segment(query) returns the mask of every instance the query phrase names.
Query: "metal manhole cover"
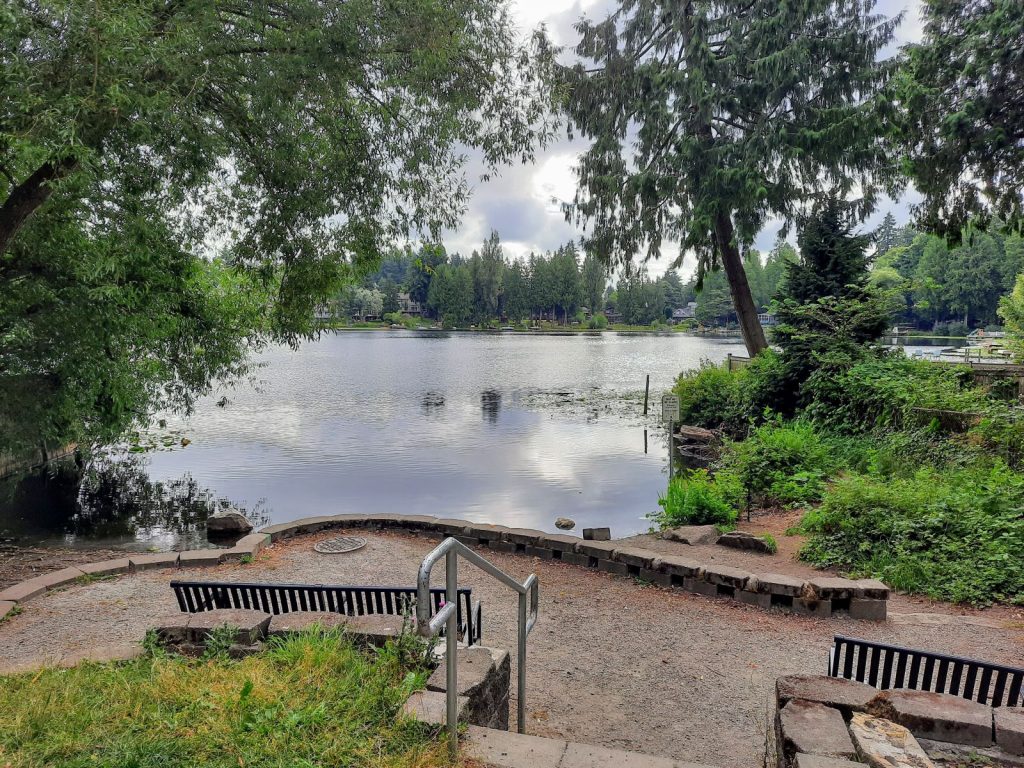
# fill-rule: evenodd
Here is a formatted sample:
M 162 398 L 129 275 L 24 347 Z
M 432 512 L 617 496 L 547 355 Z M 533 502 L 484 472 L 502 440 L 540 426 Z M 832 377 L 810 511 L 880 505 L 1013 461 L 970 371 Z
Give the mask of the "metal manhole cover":
M 314 550 L 319 553 L 330 554 L 338 554 L 351 552 L 359 549 L 366 545 L 366 540 L 360 537 L 344 536 L 331 538 L 314 544 Z

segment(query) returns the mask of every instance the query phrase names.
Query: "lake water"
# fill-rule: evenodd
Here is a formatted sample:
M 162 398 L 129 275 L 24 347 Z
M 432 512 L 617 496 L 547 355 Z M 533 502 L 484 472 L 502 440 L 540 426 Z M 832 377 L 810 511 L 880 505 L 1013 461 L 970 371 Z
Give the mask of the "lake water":
M 552 335 L 371 331 L 330 334 L 295 351 L 274 348 L 261 356 L 257 386 L 243 386 L 204 398 L 190 419 L 172 419 L 150 439 L 176 447 L 117 457 L 81 478 L 60 475 L 32 478 L 0 493 L 0 533 L 19 542 L 160 549 L 204 544 L 203 521 L 211 508 L 228 505 L 240 507 L 262 524 L 324 514 L 393 512 L 436 515 L 553 531 L 556 517 L 572 517 L 578 527 L 611 526 L 614 537 L 645 531 L 667 477 L 665 434 L 656 429 L 657 402 L 681 370 L 744 352 L 739 340 L 678 335 Z M 642 418 L 643 381 L 651 374 L 651 418 Z

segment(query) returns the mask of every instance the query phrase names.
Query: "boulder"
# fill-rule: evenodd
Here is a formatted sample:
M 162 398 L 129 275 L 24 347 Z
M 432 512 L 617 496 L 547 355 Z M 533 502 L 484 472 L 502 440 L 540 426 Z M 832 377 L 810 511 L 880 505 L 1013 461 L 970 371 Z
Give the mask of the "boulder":
M 928 739 L 982 747 L 992 746 L 993 740 L 993 715 L 991 707 L 956 696 L 918 690 L 895 689 L 884 691 L 876 696 L 867 707 L 867 712 L 892 721 L 908 728 L 915 736 Z
M 253 524 L 243 515 L 239 512 L 234 510 L 224 510 L 208 517 L 206 523 L 206 528 L 208 535 L 223 537 L 248 534 L 253 530 Z
M 665 530 L 661 532 L 661 538 L 672 541 L 675 541 L 691 545 L 714 543 L 720 535 L 716 527 L 712 525 L 705 525 L 701 526 L 683 526 Z
M 1000 707 L 994 709 L 994 719 L 996 742 L 1003 751 L 1016 755 L 1024 755 L 1024 707 Z
M 848 716 L 857 711 L 865 711 L 868 705 L 878 694 L 878 690 L 863 683 L 834 677 L 814 675 L 789 675 L 778 678 L 776 682 L 777 704 L 782 706 L 794 699 L 816 702 L 840 710 L 844 715 Z
M 187 630 L 188 639 L 194 643 L 200 644 L 205 642 L 210 634 L 219 629 L 233 630 L 234 642 L 243 645 L 251 645 L 265 638 L 271 621 L 271 615 L 258 610 L 234 609 L 215 609 L 208 611 L 192 614 L 188 617 Z
M 555 525 L 559 530 L 570 530 L 574 528 L 576 524 L 574 520 L 568 518 L 562 517 L 556 518 Z
M 855 744 L 860 760 L 874 768 L 935 768 L 933 763 L 908 729 L 884 719 L 878 718 L 865 713 L 854 713 L 850 721 L 849 732 Z
M 749 533 L 740 531 L 732 531 L 719 537 L 716 543 L 723 546 L 740 549 L 754 551 L 766 554 L 771 554 L 771 548 L 767 541 L 759 537 Z
M 780 738 L 779 743 L 787 765 L 792 765 L 796 754 L 801 753 L 848 759 L 854 758 L 857 754 L 840 711 L 814 702 L 792 700 L 778 711 L 777 724 Z

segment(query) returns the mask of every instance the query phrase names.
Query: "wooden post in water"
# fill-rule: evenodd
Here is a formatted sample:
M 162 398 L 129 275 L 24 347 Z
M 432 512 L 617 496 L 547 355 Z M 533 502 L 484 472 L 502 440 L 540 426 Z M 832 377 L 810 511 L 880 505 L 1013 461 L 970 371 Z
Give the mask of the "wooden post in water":
M 648 407 L 649 389 L 650 377 L 648 373 L 646 377 L 644 402 L 643 415 L 646 417 L 648 414 Z

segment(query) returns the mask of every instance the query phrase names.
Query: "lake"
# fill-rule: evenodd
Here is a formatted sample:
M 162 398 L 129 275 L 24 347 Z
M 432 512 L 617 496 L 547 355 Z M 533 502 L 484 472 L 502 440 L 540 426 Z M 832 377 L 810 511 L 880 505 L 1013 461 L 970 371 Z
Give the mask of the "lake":
M 323 514 L 396 512 L 435 515 L 553 531 L 556 517 L 569 517 L 582 527 L 610 526 L 616 538 L 646 530 L 667 478 L 667 447 L 655 420 L 660 398 L 681 370 L 745 352 L 738 339 L 672 335 L 561 335 L 387 331 L 330 333 L 296 351 L 278 347 L 260 355 L 256 384 L 219 391 L 201 401 L 190 419 L 171 418 L 148 438 L 159 450 L 115 456 L 81 478 L 70 472 L 30 478 L 0 492 L 0 534 L 21 543 L 165 549 L 205 544 L 204 518 L 213 507 L 232 505 L 264 524 Z M 651 417 L 642 418 L 643 383 L 650 374 Z

